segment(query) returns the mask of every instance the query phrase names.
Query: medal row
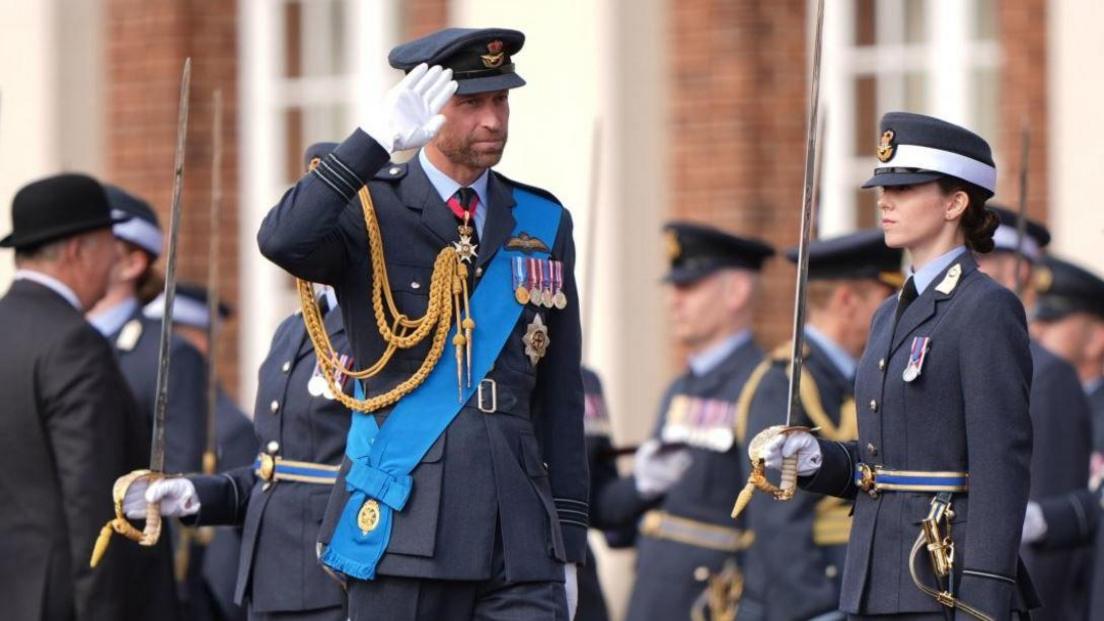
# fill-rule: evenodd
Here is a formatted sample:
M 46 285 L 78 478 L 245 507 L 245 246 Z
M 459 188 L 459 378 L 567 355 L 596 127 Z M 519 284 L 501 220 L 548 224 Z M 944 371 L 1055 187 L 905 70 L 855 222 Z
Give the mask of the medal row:
M 515 298 L 520 305 L 531 304 L 538 307 L 564 309 L 568 303 L 568 298 L 564 292 L 563 265 L 562 261 L 520 256 L 514 256 L 512 260 L 512 279 Z

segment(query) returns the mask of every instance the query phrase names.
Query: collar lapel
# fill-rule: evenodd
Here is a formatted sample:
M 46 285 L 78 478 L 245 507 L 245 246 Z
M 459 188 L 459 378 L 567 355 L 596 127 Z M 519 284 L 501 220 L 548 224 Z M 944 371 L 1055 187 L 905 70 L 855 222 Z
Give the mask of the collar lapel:
M 890 354 L 892 355 L 916 329 L 935 314 L 937 303 L 951 298 L 971 272 L 977 269 L 977 263 L 968 249 L 933 280 L 921 295 L 906 309 L 894 331 Z
M 404 204 L 411 208 L 421 212 L 421 223 L 445 245 L 458 240 L 457 221 L 451 212 L 440 198 L 421 165 L 419 159 L 416 155 L 408 163 L 407 177 L 400 185 L 400 194 Z
M 506 241 L 514 229 L 516 222 L 511 210 L 516 203 L 510 188 L 492 172 L 488 179 L 488 200 L 490 204 L 484 207 L 487 209 L 483 233 L 480 240 L 476 265 L 483 266 Z M 551 247 L 553 240 L 543 240 Z

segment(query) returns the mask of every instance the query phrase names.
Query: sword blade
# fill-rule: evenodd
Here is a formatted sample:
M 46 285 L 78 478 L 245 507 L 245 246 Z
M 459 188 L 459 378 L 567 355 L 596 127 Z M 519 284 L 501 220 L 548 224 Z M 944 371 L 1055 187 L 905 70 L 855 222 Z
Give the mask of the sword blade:
M 790 426 L 799 398 L 804 341 L 804 327 L 807 298 L 808 259 L 808 247 L 811 235 L 813 202 L 817 152 L 819 98 L 819 85 L 821 61 L 824 0 L 818 0 L 811 85 L 806 147 L 800 236 L 798 250 L 798 257 L 789 384 L 786 417 L 786 426 Z
M 1022 294 L 1027 281 L 1022 277 L 1021 272 L 1023 257 L 1023 248 L 1027 226 L 1027 194 L 1030 136 L 1030 127 L 1026 113 L 1021 122 L 1021 144 L 1019 182 L 1019 201 L 1017 217 L 1017 234 L 1015 272 L 1016 294 Z
M 169 242 L 166 259 L 163 314 L 160 337 L 153 430 L 150 460 L 150 471 L 162 472 L 164 467 L 165 421 L 167 406 L 171 332 L 176 283 L 176 262 L 181 210 L 181 200 L 186 143 L 191 66 L 190 57 L 185 60 L 181 81 L 177 128 L 177 137 L 174 158 L 174 175 L 169 230 Z
M 203 469 L 206 474 L 213 474 L 216 469 L 217 442 L 216 425 L 218 338 L 218 316 L 219 301 L 217 271 L 220 237 L 220 218 L 222 195 L 221 170 L 222 162 L 222 95 L 220 89 L 215 89 L 213 97 L 212 158 L 209 226 L 208 271 L 207 285 L 208 293 L 208 312 L 209 322 L 207 330 L 208 350 L 206 449 L 203 461 Z

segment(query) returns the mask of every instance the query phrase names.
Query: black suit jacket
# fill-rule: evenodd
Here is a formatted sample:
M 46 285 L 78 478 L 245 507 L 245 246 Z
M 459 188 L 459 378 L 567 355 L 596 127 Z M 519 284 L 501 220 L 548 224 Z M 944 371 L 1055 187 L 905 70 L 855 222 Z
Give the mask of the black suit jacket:
M 586 548 L 588 481 L 583 429 L 583 393 L 580 367 L 581 339 L 574 271 L 574 247 L 570 215 L 546 191 L 521 185 L 492 171 L 488 185 L 487 217 L 474 270 L 476 277 L 508 239 L 515 225 L 513 189 L 517 186 L 542 195 L 562 210 L 557 238 L 546 241 L 552 258 L 564 261 L 564 291 L 569 302 L 563 311 L 524 307 L 488 377 L 497 384 L 497 412 L 481 413 L 473 396 L 413 471 L 413 492 L 404 510 L 395 514 L 389 547 L 376 569 L 380 574 L 444 579 L 483 580 L 493 575 L 490 552 L 501 537 L 508 579 L 515 581 L 563 580 L 563 561 L 584 562 Z M 371 267 L 363 212 L 355 191 L 367 182 L 381 229 L 390 284 L 400 311 L 411 318 L 424 315 L 434 260 L 444 246 L 458 240 L 456 221 L 415 159 L 406 164 L 388 164 L 388 153 L 359 129 L 329 155 L 318 169 L 302 178 L 267 215 L 257 236 L 262 254 L 291 273 L 308 280 L 334 285 L 358 366 L 374 364 L 385 349 L 373 315 Z M 407 379 L 425 358 L 429 341 L 396 353 L 385 371 L 367 382 L 368 394 L 378 394 Z M 551 344 L 544 358 L 534 365 L 525 354 L 524 335 L 539 312 L 547 328 Z M 327 542 L 348 496 L 343 474 L 336 487 L 321 537 Z M 383 425 L 389 409 L 375 413 Z
M 149 427 L 136 412 L 108 342 L 62 296 L 35 282 L 18 280 L 0 301 L 0 322 L 4 355 L 0 359 L 0 495 L 5 505 L 0 520 L 0 600 L 5 618 L 25 620 L 113 620 L 129 618 L 128 599 L 134 595 L 129 550 L 135 545 L 117 539 L 97 569 L 91 570 L 88 563 L 98 531 L 112 516 L 111 491 L 115 478 L 143 464 L 149 445 Z

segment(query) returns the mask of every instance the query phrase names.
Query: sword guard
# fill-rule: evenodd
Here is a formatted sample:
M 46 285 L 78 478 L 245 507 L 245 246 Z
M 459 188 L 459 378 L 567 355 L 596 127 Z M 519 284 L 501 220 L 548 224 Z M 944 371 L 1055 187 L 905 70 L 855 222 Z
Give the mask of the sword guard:
M 798 431 L 813 432 L 817 429 L 801 426 L 789 426 L 779 425 L 767 428 L 756 435 L 749 445 L 748 451 L 752 467 L 747 483 L 739 495 L 732 510 L 731 517 L 735 520 L 748 505 L 756 489 L 780 501 L 789 501 L 796 493 L 798 459 L 796 455 L 782 459 L 780 484 L 776 486 L 766 478 L 765 460 L 760 456 L 764 448 L 780 435 Z
M 96 567 L 106 552 L 112 534 L 117 533 L 143 546 L 148 547 L 155 545 L 159 540 L 162 528 L 162 518 L 159 503 L 148 503 L 144 528 L 140 531 L 128 521 L 124 508 L 126 493 L 133 484 L 143 480 L 150 484 L 164 477 L 163 473 L 146 470 L 135 470 L 116 480 L 112 491 L 115 513 L 115 517 L 102 528 L 95 544 L 90 561 L 90 567 Z

